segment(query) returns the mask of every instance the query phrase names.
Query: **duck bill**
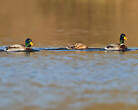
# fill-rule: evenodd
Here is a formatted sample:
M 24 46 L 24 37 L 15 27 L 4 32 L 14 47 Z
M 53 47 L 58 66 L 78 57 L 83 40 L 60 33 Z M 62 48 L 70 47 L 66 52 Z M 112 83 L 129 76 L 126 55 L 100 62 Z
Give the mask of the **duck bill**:
M 30 42 L 30 45 L 33 46 L 34 45 L 33 42 Z
M 126 36 L 125 35 L 124 40 L 128 41 L 127 40 Z

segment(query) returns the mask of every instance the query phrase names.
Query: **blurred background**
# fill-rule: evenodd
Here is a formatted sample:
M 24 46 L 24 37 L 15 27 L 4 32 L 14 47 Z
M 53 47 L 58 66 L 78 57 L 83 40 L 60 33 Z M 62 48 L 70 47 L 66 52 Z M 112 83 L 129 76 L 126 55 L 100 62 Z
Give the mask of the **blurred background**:
M 138 30 L 137 32 L 138 24 L 138 11 L 137 7 L 138 1 L 136 0 L 131 1 L 129 0 L 71 0 L 11 0 L 0 0 L 0 33 L 1 45 L 4 45 L 15 42 L 22 42 L 27 37 L 32 38 L 35 42 L 35 46 L 46 46 L 44 47 L 50 46 L 63 47 L 67 45 L 67 44 L 71 44 L 75 42 L 81 42 L 86 44 L 91 47 L 95 46 L 102 47 L 110 43 L 117 42 L 119 41 L 119 37 L 121 33 L 126 33 L 128 37 L 128 42 L 127 42 L 130 47 L 134 47 L 138 46 Z

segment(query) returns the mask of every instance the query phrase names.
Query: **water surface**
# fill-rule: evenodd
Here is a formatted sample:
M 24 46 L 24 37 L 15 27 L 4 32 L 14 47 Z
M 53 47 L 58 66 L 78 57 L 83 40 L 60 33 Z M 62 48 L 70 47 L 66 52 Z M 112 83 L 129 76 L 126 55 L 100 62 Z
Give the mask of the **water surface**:
M 5 52 L 0 52 L 0 109 L 3 110 L 74 110 L 90 110 L 92 109 L 97 110 L 101 109 L 106 110 L 138 110 L 138 86 L 137 88 L 138 80 L 138 51 L 117 52 L 95 51 L 65 51 L 63 50 L 59 51 L 55 50 L 51 51 L 43 50 L 42 51 L 29 53 L 17 52 L 13 52 L 9 53 Z M 31 37 L 35 44 L 34 46 L 38 48 L 56 48 L 65 47 L 69 44 L 77 42 L 81 42 L 86 44 L 90 47 L 103 47 L 109 43 L 118 42 L 120 33 L 125 32 L 127 35 L 128 39 L 127 43 L 129 48 L 137 48 L 138 44 L 137 19 L 138 21 L 137 8 L 137 0 L 130 1 L 126 0 L 59 0 L 25 0 L 21 1 L 15 0 L 8 0 L 0 2 L 0 45 L 3 46 L 18 43 L 23 43 L 26 37 Z

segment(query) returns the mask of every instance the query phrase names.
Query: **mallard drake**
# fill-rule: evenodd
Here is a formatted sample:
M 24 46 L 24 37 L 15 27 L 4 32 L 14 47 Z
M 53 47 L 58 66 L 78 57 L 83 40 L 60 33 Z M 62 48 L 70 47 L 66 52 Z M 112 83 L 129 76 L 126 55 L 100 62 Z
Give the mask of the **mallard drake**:
M 76 43 L 73 45 L 68 46 L 65 48 L 70 49 L 76 49 L 80 50 L 87 49 L 89 47 L 84 44 L 80 43 Z
M 24 45 L 22 44 L 18 44 L 7 46 L 5 49 L 5 51 L 9 52 L 10 51 L 31 51 L 32 50 L 31 46 L 33 46 L 33 44 L 32 39 L 28 38 L 25 40 L 25 44 Z
M 113 50 L 118 51 L 123 51 L 127 50 L 127 46 L 125 44 L 125 40 L 127 40 L 126 36 L 123 32 L 120 36 L 120 43 L 116 44 L 110 44 L 105 47 L 105 50 L 108 50 L 115 51 Z

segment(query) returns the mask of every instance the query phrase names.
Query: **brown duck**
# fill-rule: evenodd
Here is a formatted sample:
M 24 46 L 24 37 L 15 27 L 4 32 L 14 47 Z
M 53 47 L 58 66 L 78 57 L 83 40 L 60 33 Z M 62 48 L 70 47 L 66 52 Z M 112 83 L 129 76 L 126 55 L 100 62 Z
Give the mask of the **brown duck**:
M 82 43 L 76 43 L 73 45 L 68 46 L 65 48 L 70 49 L 76 49 L 81 50 L 89 48 L 88 47 L 88 46 Z

